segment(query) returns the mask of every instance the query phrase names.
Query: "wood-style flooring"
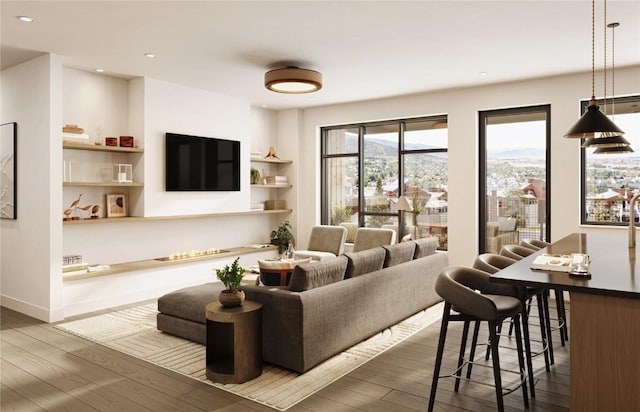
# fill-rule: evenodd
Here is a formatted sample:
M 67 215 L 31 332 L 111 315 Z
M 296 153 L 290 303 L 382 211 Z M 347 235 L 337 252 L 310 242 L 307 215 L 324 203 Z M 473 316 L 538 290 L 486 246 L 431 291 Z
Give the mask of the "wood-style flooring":
M 272 411 L 272 409 L 64 332 L 53 326 L 2 307 L 0 338 L 0 411 L 75 411 Z M 440 326 L 437 322 L 291 408 L 290 412 L 327 411 L 426 411 Z M 536 371 L 536 399 L 530 400 L 530 411 L 567 411 L 569 407 L 569 346 L 561 347 L 557 330 L 554 334 L 555 362 L 550 372 L 545 372 L 542 356 L 533 360 Z M 453 392 L 453 379 L 440 379 L 436 399 L 436 411 L 496 411 L 494 388 L 463 382 L 458 393 Z M 448 336 L 443 371 L 451 370 L 456 363 L 461 327 L 452 323 Z M 509 411 L 524 411 L 520 390 L 505 396 L 505 408 Z M 493 382 L 491 368 L 474 367 L 472 378 L 485 382 Z M 502 367 L 514 368 L 518 360 L 509 348 L 500 351 Z M 478 358 L 483 358 L 484 350 L 480 348 Z M 510 339 L 504 338 L 504 343 L 508 345 Z M 511 378 L 505 374 L 505 382 Z

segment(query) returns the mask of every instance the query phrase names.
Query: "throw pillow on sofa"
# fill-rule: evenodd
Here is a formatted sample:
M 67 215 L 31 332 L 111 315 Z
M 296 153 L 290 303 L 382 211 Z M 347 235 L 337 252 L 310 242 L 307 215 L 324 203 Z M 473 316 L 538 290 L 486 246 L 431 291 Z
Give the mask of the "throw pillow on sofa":
M 413 259 L 414 254 L 416 245 L 415 246 L 415 242 L 406 242 L 402 243 L 398 243 L 393 245 L 386 245 L 382 246 L 386 253 L 384 263 L 384 267 L 390 267 L 399 264 L 407 262 Z
M 358 252 L 345 253 L 348 260 L 345 278 L 346 279 L 354 277 L 382 269 L 385 257 L 385 252 L 383 248 L 379 247 L 375 247 L 375 248 L 363 250 Z
M 347 264 L 347 258 L 344 256 L 339 256 L 334 259 L 330 259 L 304 264 L 297 265 L 293 271 L 289 285 L 289 290 L 295 292 L 301 292 L 343 280 Z
M 416 246 L 415 248 L 414 259 L 418 259 L 432 254 L 436 252 L 438 241 L 438 237 L 434 236 L 418 239 L 414 241 Z

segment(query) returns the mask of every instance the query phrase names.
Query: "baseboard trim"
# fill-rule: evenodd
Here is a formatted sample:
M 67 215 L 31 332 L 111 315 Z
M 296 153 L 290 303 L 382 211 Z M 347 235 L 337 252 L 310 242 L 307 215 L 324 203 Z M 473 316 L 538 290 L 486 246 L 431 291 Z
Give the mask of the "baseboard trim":
M 2 294 L 0 294 L 0 305 L 7 308 L 48 323 L 60 321 L 64 319 L 63 309 L 49 309 L 18 299 Z

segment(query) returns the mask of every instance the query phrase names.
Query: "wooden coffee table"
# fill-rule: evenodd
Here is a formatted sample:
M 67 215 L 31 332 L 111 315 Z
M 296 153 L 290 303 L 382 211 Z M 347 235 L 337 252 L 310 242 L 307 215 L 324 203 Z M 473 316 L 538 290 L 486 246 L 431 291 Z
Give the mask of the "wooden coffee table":
M 262 304 L 254 301 L 245 300 L 241 306 L 226 308 L 217 301 L 206 305 L 206 375 L 209 380 L 220 383 L 242 383 L 260 376 L 262 372 Z

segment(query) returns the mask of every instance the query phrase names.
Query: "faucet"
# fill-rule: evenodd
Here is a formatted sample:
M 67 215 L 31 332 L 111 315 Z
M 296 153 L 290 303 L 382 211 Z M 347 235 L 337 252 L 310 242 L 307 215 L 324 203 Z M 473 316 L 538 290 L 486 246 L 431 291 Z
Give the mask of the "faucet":
M 635 227 L 635 204 L 639 197 L 640 199 L 640 192 L 631 198 L 629 205 L 630 212 L 629 213 L 629 248 L 635 248 L 635 234 L 636 236 Z

